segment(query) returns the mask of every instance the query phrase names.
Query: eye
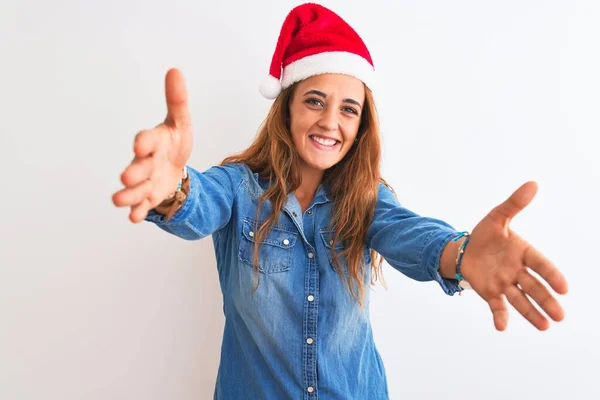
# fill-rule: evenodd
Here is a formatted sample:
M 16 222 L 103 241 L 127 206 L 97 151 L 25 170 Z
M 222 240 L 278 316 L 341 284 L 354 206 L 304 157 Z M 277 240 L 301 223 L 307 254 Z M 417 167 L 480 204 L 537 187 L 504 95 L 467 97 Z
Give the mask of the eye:
M 349 107 L 344 107 L 343 110 L 347 111 L 353 114 L 358 115 L 358 113 L 355 108 Z
M 312 105 L 321 106 L 323 105 L 321 101 L 315 98 L 310 98 L 306 100 L 305 103 Z

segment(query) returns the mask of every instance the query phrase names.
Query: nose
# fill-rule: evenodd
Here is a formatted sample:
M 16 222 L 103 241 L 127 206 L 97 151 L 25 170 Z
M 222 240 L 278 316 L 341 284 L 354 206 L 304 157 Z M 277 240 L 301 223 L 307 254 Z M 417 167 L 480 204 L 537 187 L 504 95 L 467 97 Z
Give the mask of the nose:
M 319 119 L 318 124 L 319 127 L 328 131 L 332 131 L 337 129 L 338 125 L 338 114 L 334 107 L 327 107 L 322 113 Z

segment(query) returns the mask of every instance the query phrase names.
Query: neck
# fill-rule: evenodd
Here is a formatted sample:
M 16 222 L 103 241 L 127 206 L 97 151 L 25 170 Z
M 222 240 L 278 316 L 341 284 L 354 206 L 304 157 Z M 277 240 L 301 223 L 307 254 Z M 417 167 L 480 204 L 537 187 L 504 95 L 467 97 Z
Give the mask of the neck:
M 321 183 L 324 175 L 324 170 L 320 170 L 315 168 L 310 167 L 304 163 L 301 167 L 302 181 L 300 185 L 295 192 L 296 196 L 299 200 L 302 199 L 312 199 L 316 192 L 318 187 Z

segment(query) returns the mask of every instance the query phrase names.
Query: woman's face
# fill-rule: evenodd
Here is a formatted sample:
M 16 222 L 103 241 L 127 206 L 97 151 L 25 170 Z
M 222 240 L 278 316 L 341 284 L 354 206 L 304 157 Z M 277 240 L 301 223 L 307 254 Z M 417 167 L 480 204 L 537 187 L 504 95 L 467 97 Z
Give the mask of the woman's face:
M 290 127 L 292 139 L 302 161 L 310 168 L 321 170 L 328 169 L 343 159 L 353 145 L 359 129 L 365 98 L 365 90 L 362 81 L 348 75 L 336 74 L 322 74 L 305 79 L 297 84 L 290 102 Z M 319 139 L 322 143 L 315 141 Z

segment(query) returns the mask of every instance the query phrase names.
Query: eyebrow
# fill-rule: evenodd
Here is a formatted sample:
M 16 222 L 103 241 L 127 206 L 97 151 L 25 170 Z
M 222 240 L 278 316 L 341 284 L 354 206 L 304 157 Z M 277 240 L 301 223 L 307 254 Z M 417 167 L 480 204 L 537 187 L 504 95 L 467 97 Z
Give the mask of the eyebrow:
M 303 95 L 305 96 L 311 94 L 313 94 L 324 98 L 324 99 L 328 98 L 326 94 L 318 90 L 312 89 L 314 90 L 310 90 Z M 357 101 L 351 98 L 350 98 L 343 99 L 344 104 L 345 103 L 353 104 L 357 106 L 362 109 L 362 108 L 361 104 Z

